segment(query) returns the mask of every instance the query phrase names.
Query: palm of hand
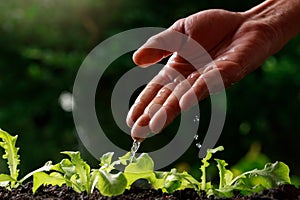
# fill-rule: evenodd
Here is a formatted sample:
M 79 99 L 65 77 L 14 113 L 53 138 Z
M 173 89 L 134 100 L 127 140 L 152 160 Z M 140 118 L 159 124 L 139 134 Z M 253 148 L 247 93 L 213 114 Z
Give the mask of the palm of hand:
M 206 80 L 215 81 L 217 76 L 221 74 L 223 80 L 223 84 L 227 87 L 240 80 L 247 74 L 256 68 L 267 58 L 270 53 L 270 36 L 272 36 L 272 28 L 258 21 L 252 20 L 244 14 L 230 12 L 223 10 L 209 10 L 192 15 L 187 18 L 179 20 L 175 23 L 167 30 L 151 38 L 135 53 L 133 58 L 136 64 L 143 66 L 147 66 L 155 63 L 173 53 L 168 51 L 150 48 L 156 43 L 160 43 L 166 38 L 170 37 L 172 31 L 177 31 L 183 33 L 201 44 L 210 55 L 214 62 L 206 65 L 199 69 L 196 68 L 176 53 L 171 56 L 166 65 L 156 77 L 150 82 L 139 96 L 135 103 L 132 107 L 127 117 L 127 124 L 132 127 L 132 138 L 145 138 L 149 132 L 158 132 L 170 123 L 178 114 L 182 109 L 186 110 L 195 104 L 200 100 L 208 96 L 209 92 L 206 84 Z M 181 48 L 186 44 L 175 45 L 172 49 Z M 221 84 L 216 82 L 214 91 L 222 89 L 217 87 Z

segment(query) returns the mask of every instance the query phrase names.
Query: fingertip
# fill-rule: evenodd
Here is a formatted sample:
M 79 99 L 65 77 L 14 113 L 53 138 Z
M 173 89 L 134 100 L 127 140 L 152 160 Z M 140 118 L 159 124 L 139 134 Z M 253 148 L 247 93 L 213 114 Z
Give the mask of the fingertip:
M 148 115 L 142 115 L 136 122 L 132 127 L 131 132 L 131 136 L 133 139 L 144 140 L 148 135 L 151 131 L 149 127 L 149 123 L 150 119 Z
M 144 140 L 146 139 L 148 135 L 151 131 L 149 127 L 150 126 L 140 126 L 135 124 L 132 128 L 131 131 L 131 137 L 134 139 L 140 140 Z
M 133 58 L 132 58 L 135 64 L 143 68 L 147 67 L 158 62 L 167 56 L 171 54 L 171 53 L 164 50 L 159 49 L 149 48 L 142 47 L 135 52 L 134 51 Z
M 145 139 L 146 138 L 141 138 L 132 136 L 132 139 L 135 141 L 139 142 L 143 142 Z
M 134 53 L 132 57 L 134 63 L 139 66 L 143 68 L 145 68 L 151 65 L 152 64 L 146 63 L 145 62 L 145 58 L 143 58 L 144 56 L 142 51 L 142 53 L 140 52 L 144 49 L 140 49 L 135 52 Z

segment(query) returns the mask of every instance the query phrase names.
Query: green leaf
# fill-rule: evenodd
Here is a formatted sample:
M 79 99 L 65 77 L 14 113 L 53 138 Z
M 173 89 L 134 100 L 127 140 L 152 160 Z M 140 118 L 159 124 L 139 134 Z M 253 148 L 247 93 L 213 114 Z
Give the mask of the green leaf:
M 168 173 L 164 181 L 165 181 L 164 188 L 165 188 L 167 192 L 171 193 L 175 191 L 175 190 L 179 190 L 187 188 L 193 188 L 197 191 L 200 184 L 200 183 L 189 174 L 186 172 L 179 173 L 176 169 L 172 169 L 171 172 Z
M 99 174 L 95 171 L 99 171 L 97 170 L 93 170 L 91 174 L 91 178 L 90 181 L 91 179 L 91 184 L 90 193 L 93 193 L 94 189 L 97 185 L 99 180 Z
M 211 159 L 212 155 L 213 154 L 219 151 L 223 151 L 224 150 L 223 146 L 219 146 L 219 147 L 212 149 L 208 149 L 207 151 L 207 155 L 202 159 L 202 163 L 203 163 L 201 167 L 200 166 L 201 173 L 202 171 L 201 180 L 201 189 L 204 190 L 206 189 L 206 168 L 211 164 L 207 161 Z
M 130 152 L 127 153 L 123 156 L 119 157 L 119 159 L 113 162 L 112 161 L 112 157 L 113 159 L 114 152 L 109 152 L 105 154 L 100 158 L 101 163 L 100 164 L 101 168 L 99 169 L 104 170 L 106 170 L 108 172 L 116 168 L 113 166 L 121 164 L 123 165 L 127 165 L 127 163 L 129 160 L 131 155 Z
M 228 165 L 224 160 L 216 159 L 215 160 L 217 163 L 217 167 L 219 171 L 219 179 L 220 177 L 219 185 L 219 189 L 221 189 L 225 186 L 226 186 L 230 185 L 233 178 L 233 173 L 229 170 L 226 169 L 227 164 Z
M 148 154 L 141 154 L 136 160 L 135 162 L 129 164 L 125 169 L 124 174 L 128 182 L 127 185 L 127 189 L 135 181 L 142 178 L 147 179 L 152 185 L 156 189 L 161 189 L 165 192 L 171 193 L 175 190 L 187 188 L 198 188 L 199 182 L 186 172 L 178 173 L 175 168 L 168 172 L 154 172 L 154 165 L 153 161 Z
M 131 152 L 127 152 L 124 156 L 119 157 L 119 164 L 126 165 L 127 165 L 127 163 L 129 160 L 131 156 Z
M 124 192 L 127 185 L 127 181 L 123 173 L 121 172 L 114 174 L 108 173 L 107 171 L 103 170 L 97 170 L 93 172 L 93 174 L 95 173 L 97 174 L 92 176 L 98 177 L 98 181 L 97 182 L 96 187 L 100 192 L 102 195 L 109 196 L 114 196 L 122 194 Z
M 73 163 L 68 159 L 64 159 L 58 164 L 60 165 L 55 167 L 62 170 L 62 172 L 66 178 L 70 180 L 73 175 L 77 173 L 76 170 L 76 169 Z
M 100 159 L 101 162 L 100 165 L 102 169 L 108 170 L 108 172 L 112 170 L 113 169 L 115 168 L 112 165 L 111 167 L 112 158 L 114 154 L 114 152 L 107 152 L 109 153 L 105 153 Z
M 15 180 L 10 176 L 6 174 L 0 174 L 0 185 L 1 187 L 5 187 L 9 186 L 9 183 L 12 182 L 17 181 Z
M 144 153 L 142 153 L 136 160 L 136 162 L 133 162 L 128 165 L 125 169 L 125 172 L 136 173 L 138 173 L 143 172 L 141 173 L 153 172 L 154 170 L 154 163 L 150 156 L 148 154 Z
M 33 174 L 33 186 L 32 190 L 34 194 L 38 188 L 42 185 L 56 185 L 61 186 L 61 185 L 66 183 L 66 180 L 60 173 L 54 172 L 49 175 L 47 173 L 43 172 L 37 172 Z
M 77 186 L 79 186 L 81 191 L 87 191 L 89 194 L 91 190 L 90 177 L 90 167 L 81 157 L 79 152 L 75 152 L 67 151 L 61 153 L 65 154 L 69 156 L 71 160 L 65 159 L 60 163 L 60 165 L 61 169 L 65 172 L 66 176 L 71 182 Z
M 243 184 L 247 185 L 250 188 L 260 185 L 264 188 L 270 188 L 275 187 L 281 184 L 286 184 L 286 183 L 290 184 L 289 169 L 287 165 L 282 162 L 276 162 L 274 163 L 269 163 L 265 165 L 264 169 L 261 170 L 255 169 L 244 173 L 235 178 L 232 182 L 235 182 L 239 180 L 239 179 L 243 179 Z
M 165 188 L 164 190 L 165 186 L 165 180 L 170 173 L 171 172 L 167 172 L 155 171 L 154 174 L 155 178 L 152 178 L 152 182 L 151 183 L 154 189 L 163 189 L 163 192 L 167 192 Z
M 18 178 L 19 172 L 19 170 L 17 169 L 20 162 L 18 152 L 19 148 L 16 147 L 16 141 L 18 136 L 12 136 L 6 132 L 1 129 L 0 130 L 0 137 L 2 140 L 2 142 L 0 142 L 0 146 L 5 150 L 5 154 L 3 155 L 3 159 L 7 159 L 7 162 L 11 178 L 15 181 L 11 181 L 11 187 L 13 187 L 15 186 L 15 182 Z
M 124 174 L 127 180 L 127 188 L 129 188 L 132 183 L 138 179 L 143 178 L 147 179 L 152 184 L 154 184 L 156 180 L 156 177 L 154 171 L 154 163 L 153 161 L 148 154 L 144 153 L 142 153 L 136 160 L 136 161 L 131 163 L 127 166 L 125 167 Z
M 273 188 L 278 186 L 282 184 L 290 183 L 289 173 L 289 169 L 287 165 L 281 162 L 276 162 L 274 163 L 269 163 L 265 165 L 264 169 L 259 170 L 255 169 L 244 173 L 236 177 L 229 183 L 231 175 L 229 177 L 225 182 L 221 188 L 210 191 L 209 195 L 213 194 L 217 197 L 233 197 L 233 190 L 237 190 L 244 195 L 248 195 L 252 193 L 258 193 L 265 189 Z M 223 168 L 222 165 L 225 167 L 224 162 L 220 161 L 216 161 L 220 164 L 219 170 Z
M 52 165 L 51 170 L 59 172 L 63 174 L 64 173 L 66 172 L 62 169 L 61 164 L 64 159 L 61 161 L 61 162 L 54 165 Z
M 173 174 L 171 174 L 166 177 L 164 187 L 168 193 L 171 193 L 177 189 L 181 186 L 181 182 L 182 180 L 180 176 L 177 176 Z
M 12 177 L 6 174 L 0 174 L 0 182 L 9 181 L 15 181 Z

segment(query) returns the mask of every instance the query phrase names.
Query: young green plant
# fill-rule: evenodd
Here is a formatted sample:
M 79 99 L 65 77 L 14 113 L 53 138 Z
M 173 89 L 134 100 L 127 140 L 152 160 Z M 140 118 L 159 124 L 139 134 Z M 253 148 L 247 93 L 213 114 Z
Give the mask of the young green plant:
M 168 171 L 155 171 L 153 161 L 147 153 L 143 153 L 131 163 L 130 152 L 119 158 L 113 162 L 113 152 L 109 152 L 103 155 L 100 159 L 100 167 L 96 169 L 92 169 L 81 157 L 79 152 L 66 151 L 62 153 L 68 157 L 63 159 L 58 163 L 54 164 L 50 161 L 40 168 L 26 175 L 22 179 L 18 180 L 20 159 L 18 152 L 19 148 L 15 146 L 17 138 L 0 129 L 0 145 L 5 151 L 3 158 L 7 160 L 9 170 L 9 174 L 0 174 L 0 185 L 9 189 L 18 187 L 29 177 L 33 176 L 33 192 L 36 192 L 41 185 L 56 185 L 61 186 L 63 183 L 72 188 L 77 192 L 86 192 L 89 194 L 93 192 L 95 188 L 99 190 L 102 195 L 109 196 L 114 196 L 122 194 L 126 189 L 130 189 L 131 185 L 136 181 L 140 179 L 146 179 L 154 189 L 160 189 L 164 192 L 172 193 L 176 190 L 181 190 L 187 188 L 192 188 L 199 192 L 203 189 L 209 196 L 213 195 L 217 197 L 232 197 L 235 190 L 245 195 L 262 191 L 264 189 L 275 187 L 281 184 L 289 184 L 290 182 L 288 166 L 281 162 L 269 163 L 261 170 L 255 169 L 244 173 L 234 177 L 232 172 L 226 168 L 228 164 L 223 160 L 219 159 L 215 159 L 219 173 L 219 184 L 216 186 L 207 180 L 206 169 L 211 165 L 210 160 L 215 153 L 224 149 L 223 147 L 218 147 L 214 149 L 209 149 L 205 158 L 202 159 L 202 166 L 199 168 L 202 174 L 199 181 L 186 172 L 179 172 L 175 169 Z M 125 165 L 124 171 L 116 171 L 116 165 Z
M 7 160 L 7 164 L 9 169 L 9 174 L 0 174 L 0 186 L 5 187 L 9 189 L 14 188 L 16 188 L 35 173 L 41 171 L 45 171 L 50 170 L 51 163 L 49 162 L 47 163 L 42 167 L 28 174 L 22 178 L 23 179 L 18 180 L 19 172 L 18 166 L 20 163 L 20 157 L 18 154 L 19 148 L 16 147 L 16 141 L 18 136 L 12 136 L 8 133 L 0 129 L 0 138 L 2 141 L 1 140 L 0 145 L 4 150 L 5 154 L 2 157 Z

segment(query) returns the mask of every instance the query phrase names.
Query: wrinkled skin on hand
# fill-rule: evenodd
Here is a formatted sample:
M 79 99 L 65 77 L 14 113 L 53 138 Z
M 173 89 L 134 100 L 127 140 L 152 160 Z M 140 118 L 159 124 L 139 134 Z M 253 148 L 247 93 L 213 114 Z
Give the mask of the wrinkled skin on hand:
M 170 28 L 159 34 L 152 37 L 140 48 L 133 54 L 133 59 L 136 64 L 142 67 L 147 67 L 171 55 L 167 63 L 163 68 L 160 73 L 155 76 L 141 93 L 127 115 L 127 123 L 132 129 L 131 135 L 134 139 L 143 140 L 151 132 L 158 133 L 174 119 L 182 110 L 186 110 L 208 96 L 209 92 L 206 84 L 206 80 L 213 80 L 218 74 L 222 76 L 223 84 L 227 87 L 240 80 L 249 73 L 255 69 L 277 49 L 271 44 L 277 36 L 276 29 L 262 20 L 251 18 L 248 13 L 239 13 L 222 10 L 207 10 L 195 14 L 183 19 L 176 21 Z M 172 31 L 177 31 L 184 34 L 198 42 L 210 55 L 214 62 L 206 65 L 202 68 L 198 70 L 175 52 L 151 48 L 170 36 Z M 174 70 L 183 76 L 174 76 Z M 197 98 L 192 98 L 196 95 Z

